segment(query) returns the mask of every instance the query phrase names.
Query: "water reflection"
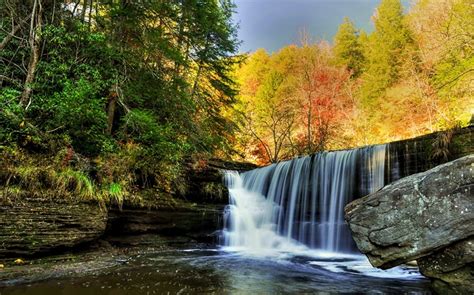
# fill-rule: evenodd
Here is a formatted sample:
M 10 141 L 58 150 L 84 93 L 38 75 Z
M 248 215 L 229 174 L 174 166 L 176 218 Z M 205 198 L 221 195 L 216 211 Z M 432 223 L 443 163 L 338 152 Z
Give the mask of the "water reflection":
M 8 287 L 0 290 L 0 294 L 35 294 L 39 295 L 62 294 L 74 295 L 93 294 L 187 294 L 204 293 L 227 294 L 253 294 L 304 293 L 322 294 L 333 293 L 388 293 L 431 294 L 427 280 L 417 276 L 416 270 L 408 269 L 398 278 L 393 276 L 388 278 L 368 276 L 363 261 L 349 258 L 333 258 L 298 256 L 288 257 L 284 259 L 253 258 L 243 256 L 236 252 L 227 252 L 220 249 L 195 249 L 190 248 L 166 250 L 133 256 L 123 261 L 121 265 L 108 270 L 89 275 L 72 278 L 49 280 L 28 285 Z

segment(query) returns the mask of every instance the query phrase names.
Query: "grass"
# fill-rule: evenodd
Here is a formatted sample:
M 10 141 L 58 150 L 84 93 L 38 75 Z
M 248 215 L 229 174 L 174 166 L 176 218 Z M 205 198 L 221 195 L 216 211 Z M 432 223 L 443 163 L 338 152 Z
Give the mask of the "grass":
M 174 207 L 176 202 L 172 194 L 159 188 L 166 187 L 159 180 L 157 176 L 151 174 L 153 181 L 151 186 L 146 186 L 147 181 L 143 181 L 133 173 L 136 159 L 125 154 L 121 157 L 101 158 L 92 163 L 86 159 L 78 157 L 69 162 L 64 162 L 66 149 L 53 154 L 31 154 L 18 148 L 5 150 L 0 148 L 0 202 L 14 203 L 26 198 L 52 199 L 71 202 L 80 201 L 86 201 L 97 202 L 101 207 L 116 206 L 121 209 L 126 204 L 134 207 L 161 208 L 165 206 Z M 141 184 L 136 182 L 141 180 Z
M 94 199 L 97 195 L 95 186 L 93 182 L 84 172 L 78 171 L 68 167 L 64 170 L 57 173 L 54 181 L 59 193 L 63 193 L 70 192 L 72 193 L 81 199 L 90 200 Z
M 116 183 L 111 183 L 108 187 L 107 193 L 110 198 L 110 199 L 115 201 L 119 207 L 121 209 L 123 205 L 124 199 L 125 194 L 120 184 Z
M 10 204 L 26 198 L 51 199 L 71 202 L 84 201 L 96 202 L 102 207 L 113 206 L 121 208 L 124 206 L 150 208 L 181 207 L 180 203 L 188 188 L 188 183 L 184 178 L 187 166 L 183 165 L 180 159 L 171 159 L 164 161 L 157 160 L 156 155 L 143 147 L 132 142 L 127 142 L 116 146 L 114 151 L 107 152 L 91 157 L 87 157 L 76 152 L 71 145 L 68 139 L 52 139 L 45 148 L 27 145 L 22 146 L 18 144 L 4 145 L 0 144 L 0 203 L 5 200 Z M 212 185 L 203 188 L 211 194 L 217 189 Z
M 48 157 L 44 155 L 33 156 L 15 151 L 4 151 L 0 163 L 2 167 L 0 171 L 0 182 L 3 186 L 0 197 L 5 200 L 17 199 L 26 195 L 30 196 L 46 198 L 60 198 L 70 200 L 87 200 L 96 201 L 102 204 L 106 202 L 97 185 L 86 172 L 71 166 L 65 166 L 60 162 L 61 156 L 53 157 Z

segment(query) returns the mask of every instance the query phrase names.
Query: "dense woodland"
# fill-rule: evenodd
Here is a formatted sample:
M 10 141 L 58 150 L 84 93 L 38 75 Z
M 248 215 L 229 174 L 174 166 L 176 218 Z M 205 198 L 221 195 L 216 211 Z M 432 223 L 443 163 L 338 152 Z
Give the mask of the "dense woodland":
M 98 200 L 103 204 L 128 202 L 142 204 L 155 201 L 165 195 L 184 191 L 183 171 L 189 162 L 198 166 L 211 157 L 251 161 L 263 164 L 323 150 L 346 148 L 404 138 L 467 124 L 473 108 L 474 54 L 474 7 L 471 0 L 420 0 L 404 13 L 399 0 L 383 0 L 372 18 L 376 29 L 370 34 L 359 31 L 348 18 L 342 24 L 333 42 L 311 40 L 308 33 L 301 33 L 301 44 L 288 46 L 273 54 L 261 50 L 248 54 L 238 54 L 237 26 L 231 18 L 234 7 L 230 0 L 133 1 L 125 0 L 2 0 L 0 10 L 0 151 L 2 159 L 0 177 L 5 186 L 0 196 L 9 200 L 22 195 L 23 191 L 76 196 Z
M 471 0 L 419 0 L 406 13 L 398 0 L 383 0 L 373 15 L 374 31 L 369 34 L 356 28 L 349 18 L 344 19 L 331 45 L 326 41 L 312 42 L 305 31 L 301 33 L 301 44 L 288 46 L 272 54 L 259 50 L 251 54 L 244 64 L 236 71 L 236 78 L 241 86 L 236 107 L 241 128 L 237 135 L 240 152 L 255 161 L 262 163 L 274 162 L 298 155 L 321 151 L 388 142 L 466 125 L 470 120 L 474 105 L 474 6 Z
M 154 198 L 161 193 L 184 188 L 180 179 L 183 164 L 188 158 L 205 157 L 226 151 L 234 124 L 221 114 L 234 103 L 237 88 L 230 76 L 234 64 L 240 60 L 237 54 L 236 26 L 230 22 L 233 7 L 230 1 L 199 0 L 181 1 L 106 1 L 4 0 L 1 9 L 1 47 L 0 138 L 2 154 L 2 177 L 14 193 L 17 187 L 46 186 L 54 193 L 72 192 L 87 197 L 121 202 L 125 198 L 135 198 L 138 189 L 149 189 L 149 195 Z

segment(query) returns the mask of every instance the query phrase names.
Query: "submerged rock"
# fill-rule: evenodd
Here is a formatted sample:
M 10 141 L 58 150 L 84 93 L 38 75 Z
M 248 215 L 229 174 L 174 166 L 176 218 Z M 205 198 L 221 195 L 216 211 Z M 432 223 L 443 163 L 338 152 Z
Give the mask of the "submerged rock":
M 345 209 L 346 217 L 355 241 L 362 253 L 366 254 L 372 264 L 377 267 L 388 268 L 429 255 L 455 242 L 468 238 L 474 234 L 474 154 L 436 167 L 425 172 L 406 177 L 383 188 L 377 192 L 348 204 Z
M 12 205 L 6 204 L 0 206 L 0 257 L 10 257 L 14 256 L 18 257 L 27 256 L 49 252 L 54 249 L 61 248 L 69 248 L 74 247 L 80 244 L 94 240 L 101 236 L 105 232 L 107 221 L 107 212 L 95 203 L 76 202 L 61 200 L 43 200 L 33 198 L 23 200 Z

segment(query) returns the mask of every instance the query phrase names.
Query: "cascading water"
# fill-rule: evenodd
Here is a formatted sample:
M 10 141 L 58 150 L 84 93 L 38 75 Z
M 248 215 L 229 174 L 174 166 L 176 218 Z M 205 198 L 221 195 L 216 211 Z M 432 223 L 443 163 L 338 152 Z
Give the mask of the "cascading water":
M 386 145 L 378 145 L 359 149 L 321 153 L 275 164 L 243 173 L 229 171 L 226 175 L 226 184 L 229 188 L 230 202 L 225 211 L 223 236 L 225 245 L 236 248 L 244 248 L 251 251 L 269 251 L 273 250 L 294 251 L 294 247 L 305 247 L 323 250 L 329 252 L 350 253 L 356 250 L 344 219 L 344 206 L 353 199 L 375 191 L 384 185 Z

